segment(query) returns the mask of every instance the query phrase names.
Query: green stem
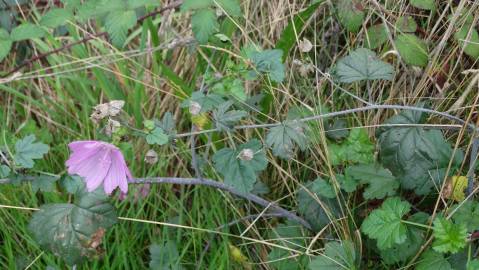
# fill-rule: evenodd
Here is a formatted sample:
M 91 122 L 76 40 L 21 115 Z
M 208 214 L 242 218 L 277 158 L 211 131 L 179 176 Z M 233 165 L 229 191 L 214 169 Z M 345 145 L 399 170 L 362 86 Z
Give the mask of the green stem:
M 405 220 L 401 220 L 401 222 L 407 224 L 423 228 L 429 230 L 433 229 L 431 228 L 433 227 L 424 224 L 413 222 Z

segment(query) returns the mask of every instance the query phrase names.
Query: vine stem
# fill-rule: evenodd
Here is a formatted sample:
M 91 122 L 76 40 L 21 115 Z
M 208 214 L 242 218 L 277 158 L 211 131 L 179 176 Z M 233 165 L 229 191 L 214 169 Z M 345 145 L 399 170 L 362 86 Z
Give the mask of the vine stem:
M 306 228 L 312 231 L 312 226 L 307 221 L 293 213 L 281 207 L 276 204 L 251 193 L 244 193 L 239 191 L 233 187 L 220 182 L 209 179 L 201 178 L 202 179 L 194 178 L 166 177 L 155 177 L 153 178 L 136 178 L 129 181 L 130 184 L 168 184 L 191 185 L 200 185 L 207 186 L 222 190 L 257 204 L 266 208 L 271 212 L 291 220 L 298 222 Z M 0 179 L 0 184 L 7 184 L 11 183 L 11 179 Z M 30 176 L 24 180 L 33 181 L 36 177 Z
M 444 117 L 464 125 L 473 132 L 475 131 L 479 132 L 479 128 L 472 124 L 467 122 L 462 119 L 444 112 L 419 107 L 398 105 L 388 105 L 375 104 L 367 106 L 334 112 L 316 115 L 299 119 L 296 120 L 300 122 L 305 122 L 317 120 L 330 117 L 334 117 L 344 115 L 360 112 L 371 110 L 382 109 L 388 109 L 409 110 L 423 112 Z M 233 128 L 235 130 L 247 129 L 260 128 L 268 128 L 275 127 L 281 125 L 281 123 L 268 123 L 264 124 L 240 125 Z M 211 129 L 194 132 L 185 133 L 177 134 L 175 138 L 188 137 L 193 135 L 197 135 L 220 131 L 216 127 L 215 129 Z

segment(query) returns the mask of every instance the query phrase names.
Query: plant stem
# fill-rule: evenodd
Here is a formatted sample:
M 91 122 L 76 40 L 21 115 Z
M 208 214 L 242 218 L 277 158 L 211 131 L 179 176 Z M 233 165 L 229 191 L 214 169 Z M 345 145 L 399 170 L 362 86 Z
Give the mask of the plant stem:
M 413 222 L 405 220 L 401 220 L 401 222 L 407 224 L 423 228 L 429 230 L 433 229 L 432 228 L 432 227 L 427 225 Z

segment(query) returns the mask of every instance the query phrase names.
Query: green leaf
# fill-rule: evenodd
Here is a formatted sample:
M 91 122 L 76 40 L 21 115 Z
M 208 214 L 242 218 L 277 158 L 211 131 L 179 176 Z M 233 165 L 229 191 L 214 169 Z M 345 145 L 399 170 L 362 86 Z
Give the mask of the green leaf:
M 312 226 L 315 231 L 320 231 L 324 226 L 328 225 L 331 221 L 340 216 L 340 209 L 337 200 L 336 201 L 334 191 L 330 185 L 320 178 L 319 178 L 314 181 L 307 183 L 299 190 L 297 195 L 298 205 L 298 213 L 306 219 Z M 326 184 L 329 186 L 325 188 Z
M 160 1 L 156 0 L 128 0 L 127 3 L 127 9 L 132 10 L 139 8 L 146 7 L 153 7 L 160 6 Z
M 204 9 L 209 7 L 213 5 L 214 4 L 213 0 L 184 0 L 181 6 L 181 10 L 184 11 L 189 10 Z
M 195 11 L 191 19 L 192 29 L 195 37 L 199 43 L 204 44 L 208 42 L 209 37 L 219 29 L 219 26 L 215 12 L 211 9 L 203 9 Z
M 360 48 L 354 51 L 353 51 L 347 56 L 340 59 L 336 66 L 336 74 L 340 82 L 349 83 L 364 80 L 377 80 L 381 79 L 388 80 L 392 80 L 394 76 L 394 68 L 389 64 L 379 60 L 374 52 L 368 49 Z
M 238 1 L 236 0 L 216 0 L 216 3 L 220 5 L 226 12 L 229 16 L 236 17 L 242 16 L 241 7 Z
M 321 0 L 314 3 L 296 15 L 291 19 L 286 27 L 281 34 L 280 38 L 276 44 L 276 49 L 283 50 L 282 61 L 285 61 L 291 49 L 296 43 L 299 38 L 297 37 L 297 33 L 301 33 L 306 23 L 315 12 L 323 1 L 325 0 Z
M 340 23 L 344 27 L 349 31 L 354 33 L 358 32 L 362 24 L 365 17 L 364 7 L 359 0 L 336 0 L 335 3 L 337 9 L 338 17 Z
M 283 62 L 282 64 L 282 60 L 283 50 L 273 49 L 274 50 L 255 51 L 251 52 L 247 57 L 252 61 L 254 65 L 256 70 L 250 72 L 251 77 L 257 76 L 257 72 L 259 72 L 267 74 L 273 82 L 281 83 L 285 78 L 285 68 Z
M 46 175 L 41 175 L 37 177 L 32 181 L 31 181 L 33 193 L 35 193 L 39 191 L 46 192 L 51 192 L 55 190 L 55 182 L 58 180 L 57 177 L 54 177 Z
M 349 193 L 352 192 L 354 192 L 359 184 L 358 180 L 357 182 L 353 177 L 351 177 L 344 175 L 339 174 L 335 176 L 337 180 L 340 184 L 341 189 Z
M 325 122 L 330 122 L 325 125 L 324 130 L 325 128 L 326 136 L 330 139 L 332 139 L 338 141 L 342 140 L 348 137 L 349 135 L 349 131 L 347 123 L 347 121 L 343 119 L 334 119 L 336 120 L 327 121 Z
M 216 129 L 217 127 L 219 131 L 230 131 L 233 127 L 233 125 L 248 115 L 247 112 L 240 110 L 230 110 L 228 109 L 232 106 L 233 102 L 229 101 L 224 103 L 219 106 L 217 110 L 213 111 L 213 117 L 215 121 Z
M 40 25 L 52 28 L 55 28 L 66 24 L 68 20 L 73 20 L 74 17 L 72 11 L 68 10 L 69 9 L 58 8 L 54 8 L 50 10 L 43 16 L 42 17 L 40 21 Z
M 328 144 L 328 151 L 330 159 L 332 165 L 339 165 L 346 162 L 359 163 L 371 163 L 374 158 L 374 144 L 371 142 L 365 129 L 356 128 L 351 130 L 349 137 L 345 141 L 340 144 L 332 143 Z
M 105 19 L 105 28 L 108 33 L 113 45 L 122 48 L 127 38 L 128 30 L 132 28 L 136 25 L 137 18 L 134 10 L 115 10 L 110 12 Z
M 448 220 L 441 216 L 439 216 L 434 220 L 433 233 L 435 239 L 433 243 L 433 249 L 438 252 L 445 253 L 449 252 L 454 253 L 459 251 L 466 246 L 467 234 L 467 230 L 465 224 L 455 224 L 450 220 Z
M 10 35 L 12 41 L 18 41 L 37 38 L 40 38 L 45 36 L 46 32 L 44 29 L 39 26 L 27 23 L 23 23 L 13 29 Z
M 34 164 L 34 159 L 41 159 L 49 150 L 49 146 L 40 142 L 36 142 L 35 143 L 36 139 L 35 135 L 29 135 L 20 140 L 16 142 L 15 146 L 15 150 L 14 160 L 16 164 L 24 168 L 33 168 Z
M 430 10 L 434 10 L 436 9 L 435 0 L 410 0 L 410 4 L 415 7 L 421 9 Z
M 479 228 L 479 202 L 470 200 L 469 200 L 461 204 L 457 204 L 451 208 L 455 211 L 452 218 L 456 224 L 461 224 L 465 225 L 468 232 L 473 232 Z
M 477 259 L 476 259 L 469 261 L 467 264 L 467 270 L 475 270 L 479 269 L 479 260 Z
M 266 144 L 273 149 L 273 153 L 274 155 L 284 159 L 291 159 L 294 153 L 294 148 L 296 144 L 303 151 L 307 148 L 308 140 L 304 133 L 305 125 L 301 122 L 294 120 L 292 121 L 284 121 L 281 125 L 271 128 L 268 132 L 266 138 Z
M 368 186 L 363 193 L 363 197 L 366 199 L 382 199 L 386 197 L 395 195 L 397 190 L 399 186 L 399 182 L 397 180 L 390 171 L 376 164 L 368 164 L 366 165 L 358 165 L 352 166 L 347 168 L 347 176 L 357 179 L 362 185 L 367 184 Z
M 455 154 L 451 146 L 444 138 L 440 130 L 426 130 L 421 127 L 388 127 L 379 130 L 379 142 L 380 162 L 396 176 L 400 182 L 403 188 L 413 190 L 418 195 L 424 195 L 430 193 L 434 187 L 441 184 L 444 178 L 451 158 L 453 158 L 453 168 L 461 166 L 463 155 L 458 149 Z M 386 124 L 419 124 L 423 122 L 424 114 L 419 112 L 404 111 L 386 121 Z M 454 170 L 449 170 L 451 174 Z
M 204 94 L 198 91 L 194 92 L 193 91 L 191 98 L 188 99 L 184 101 L 181 105 L 181 107 L 186 108 L 190 106 L 191 102 L 197 102 L 201 107 L 200 113 L 208 112 L 214 109 L 219 107 L 219 105 L 224 103 L 225 101 L 221 95 L 215 94 L 214 93 L 208 94 Z
M 388 39 L 388 37 L 384 24 L 380 23 L 369 27 L 366 32 L 365 45 L 370 49 L 375 49 L 379 47 L 385 43 Z
M 167 241 L 161 244 L 156 244 L 150 245 L 149 250 L 151 259 L 149 263 L 149 269 L 167 270 L 165 269 L 174 270 L 178 270 L 183 268 L 180 265 L 180 257 L 177 246 L 173 241 Z
M 416 270 L 453 270 L 452 266 L 451 265 L 445 257 L 441 254 L 434 251 L 430 249 L 423 253 L 418 261 L 418 263 L 416 267 Z
M 424 67 L 428 64 L 429 59 L 428 58 L 428 50 L 427 46 L 424 41 L 412 34 L 402 34 L 395 39 L 395 43 L 400 55 L 405 63 L 415 66 Z
M 382 250 L 393 247 L 394 244 L 401 244 L 405 242 L 407 238 L 407 234 L 408 230 L 406 224 L 402 223 L 402 217 L 410 211 L 410 205 L 408 202 L 404 201 L 397 197 L 393 197 L 385 200 L 379 209 L 373 210 L 365 220 L 361 226 L 361 231 L 373 239 L 377 240 L 378 248 Z
M 6 178 L 10 175 L 11 169 L 6 165 L 2 165 L 4 164 L 0 165 L 0 178 Z
M 170 141 L 174 139 L 175 135 L 177 134 L 176 127 L 175 119 L 173 117 L 172 113 L 168 112 L 166 112 L 163 117 L 161 121 L 155 121 L 155 125 L 163 130 L 163 132 L 167 135 L 168 135 Z
M 460 28 L 458 32 L 456 32 L 454 36 L 455 40 L 459 42 L 459 44 L 463 49 L 464 47 L 464 52 L 469 56 L 475 59 L 479 58 L 479 35 L 477 31 L 473 26 L 474 25 L 464 25 L 464 26 Z M 471 31 L 469 39 L 467 38 L 469 33 L 469 31 Z
M 246 143 L 239 146 L 236 150 L 229 148 L 224 148 L 215 153 L 213 157 L 214 167 L 219 173 L 223 175 L 225 183 L 235 188 L 241 192 L 246 193 L 252 190 L 257 179 L 257 174 L 266 168 L 268 162 L 265 154 L 262 150 L 262 146 L 259 140 L 253 139 Z
M 1 28 L 0 29 L 0 62 L 8 55 L 11 49 L 12 43 L 12 39 L 11 41 L 9 33 L 5 30 Z
M 358 269 L 356 266 L 356 253 L 354 245 L 350 240 L 344 240 L 340 242 L 328 242 L 325 247 L 324 255 L 318 256 L 315 257 L 310 264 L 309 269 L 314 270 L 341 270 L 346 269 L 353 270 Z
M 156 127 L 147 135 L 146 136 L 146 140 L 148 144 L 153 145 L 153 144 L 162 145 L 166 144 L 169 140 L 169 136 L 166 134 L 164 132 L 161 128 Z
M 417 28 L 418 27 L 416 22 L 412 16 L 402 16 L 397 19 L 395 26 L 396 27 L 398 31 L 405 33 L 412 33 L 416 32 Z
M 76 175 L 72 175 L 66 174 L 60 180 L 60 184 L 64 190 L 65 189 L 68 193 L 73 194 L 75 194 L 81 191 L 84 186 L 84 181 L 81 176 Z
M 107 203 L 107 197 L 101 188 L 93 192 L 82 192 L 78 194 L 74 204 L 46 204 L 41 206 L 40 210 L 34 213 L 29 225 L 29 229 L 32 233 L 36 241 L 44 248 L 63 259 L 69 265 L 79 264 L 88 258 L 99 255 L 96 247 L 101 243 L 101 239 L 105 231 L 116 223 L 117 217 L 113 206 Z
M 240 79 L 235 79 L 231 80 L 227 79 L 223 81 L 218 83 L 217 83 L 212 87 L 210 91 L 214 93 L 216 93 L 225 96 L 231 95 L 233 98 L 243 102 L 247 100 L 247 96 L 243 85 L 245 83 Z

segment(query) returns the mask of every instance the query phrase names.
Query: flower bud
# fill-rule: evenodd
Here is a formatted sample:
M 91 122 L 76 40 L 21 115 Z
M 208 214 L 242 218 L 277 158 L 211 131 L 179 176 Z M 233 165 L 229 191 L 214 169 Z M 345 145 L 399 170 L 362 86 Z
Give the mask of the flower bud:
M 246 148 L 241 151 L 238 156 L 239 158 L 240 159 L 244 161 L 249 161 L 253 159 L 254 155 L 254 151 L 252 149 Z

